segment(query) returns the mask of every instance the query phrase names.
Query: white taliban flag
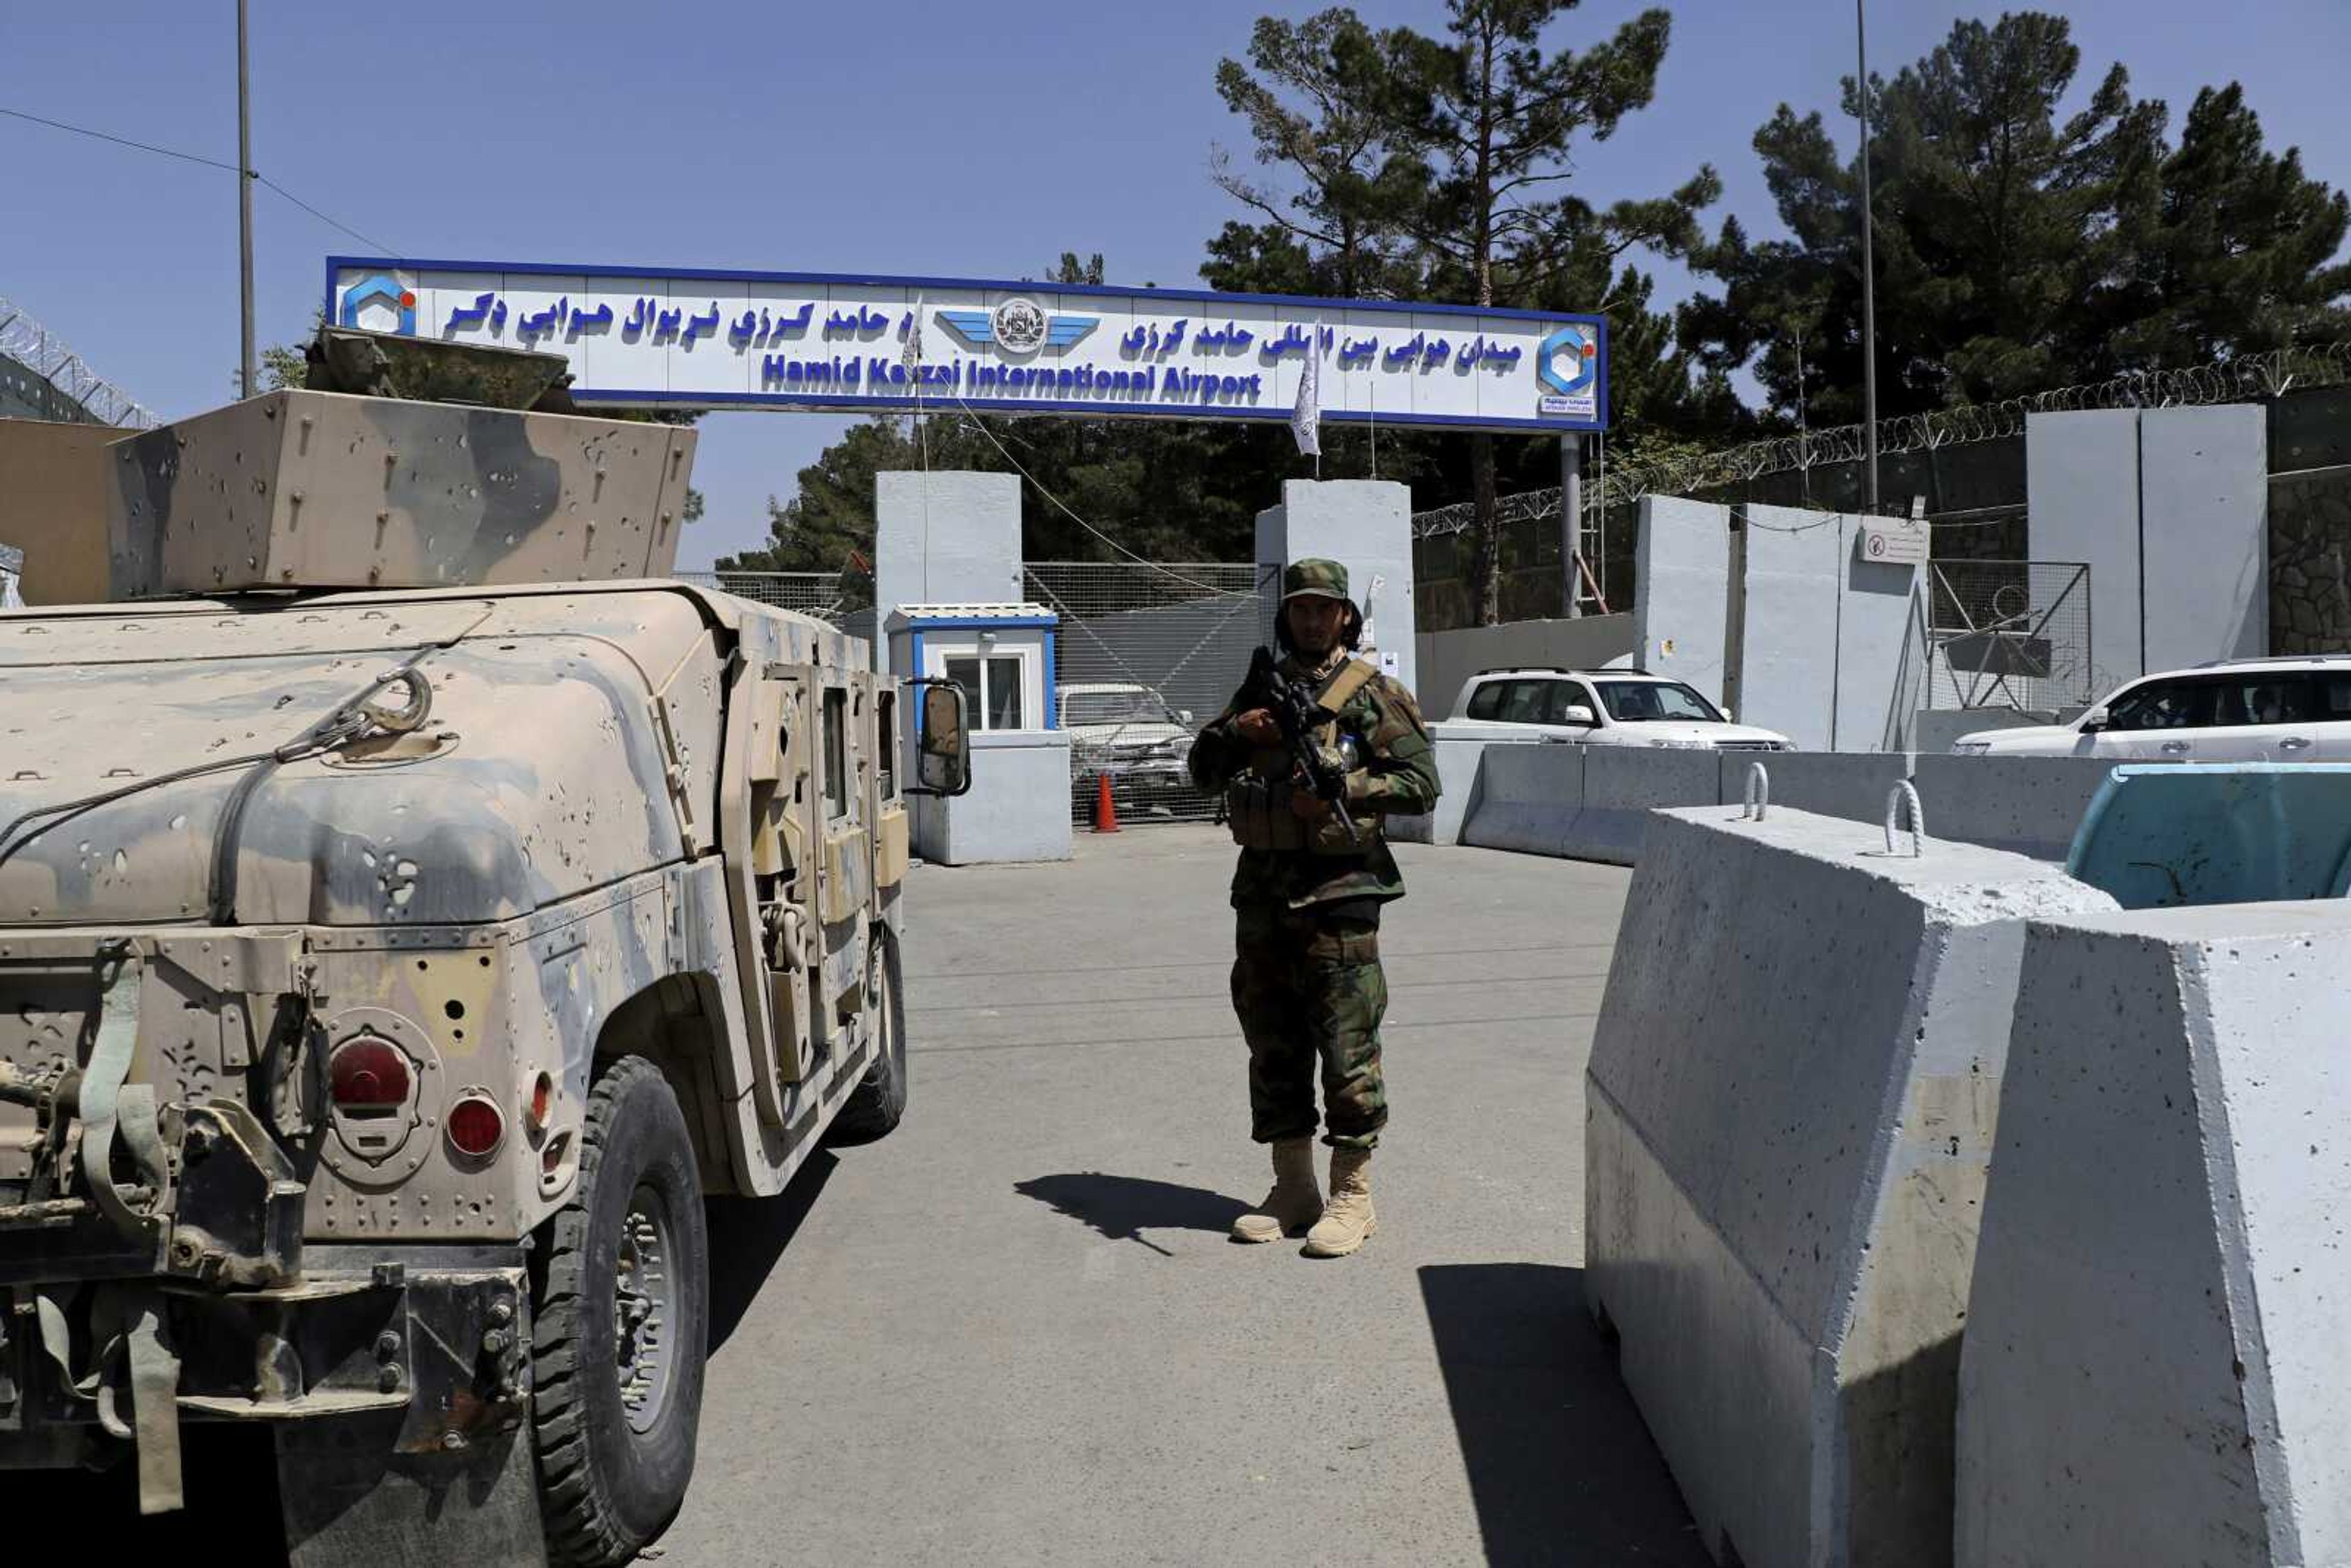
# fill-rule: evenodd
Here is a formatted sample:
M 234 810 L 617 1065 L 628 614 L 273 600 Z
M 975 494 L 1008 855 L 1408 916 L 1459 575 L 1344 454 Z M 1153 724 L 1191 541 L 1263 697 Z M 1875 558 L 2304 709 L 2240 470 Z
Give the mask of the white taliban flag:
M 1320 417 L 1319 382 L 1320 344 L 1310 341 L 1291 423 L 1294 435 L 1301 454 L 1320 457 L 1319 428 Z

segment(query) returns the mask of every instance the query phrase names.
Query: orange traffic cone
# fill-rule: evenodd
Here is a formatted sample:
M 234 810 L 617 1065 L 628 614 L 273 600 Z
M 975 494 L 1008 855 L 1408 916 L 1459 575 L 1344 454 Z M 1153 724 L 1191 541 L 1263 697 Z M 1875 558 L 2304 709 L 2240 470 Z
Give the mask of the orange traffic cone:
M 1093 819 L 1093 831 L 1099 833 L 1113 833 L 1121 831 L 1117 821 L 1111 782 L 1106 773 L 1097 773 L 1098 787 Z

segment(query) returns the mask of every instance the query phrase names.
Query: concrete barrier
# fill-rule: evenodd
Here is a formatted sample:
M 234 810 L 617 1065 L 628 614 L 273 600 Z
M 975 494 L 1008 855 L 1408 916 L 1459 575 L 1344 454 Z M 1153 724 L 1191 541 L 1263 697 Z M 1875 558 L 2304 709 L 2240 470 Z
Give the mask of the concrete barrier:
M 2114 907 L 2053 865 L 1970 846 L 1933 842 L 1920 858 L 1887 856 L 1878 829 L 1787 810 L 1775 802 L 1764 822 L 1736 821 L 1723 809 L 1656 813 L 1630 892 L 1587 1072 L 1585 1281 L 1591 1302 L 1620 1335 L 1622 1371 L 1712 1552 L 1752 1568 L 1949 1563 L 1952 1541 L 1952 1416 L 1979 1209 L 2026 918 Z
M 2037 858 L 2063 860 L 2085 812 L 2115 764 L 2114 758 L 1941 756 L 1918 756 L 1914 777 L 1935 835 L 2012 851 Z
M 1447 798 L 1428 828 L 1415 826 L 1401 835 L 1625 864 L 1635 863 L 1650 810 L 1741 802 L 1750 764 L 1761 761 L 1768 770 L 1773 803 L 1870 823 L 1883 821 L 1887 793 L 1907 776 L 1916 781 L 1934 838 L 2002 849 L 2044 860 L 2064 860 L 2082 815 L 2114 765 L 2105 758 L 1916 756 L 1901 753 L 1711 752 L 1635 747 L 1541 746 L 1552 761 L 1514 764 L 1499 789 L 1485 754 L 1497 743 L 1464 735 L 1439 742 L 1439 761 Z M 1464 811 L 1458 828 L 1447 838 L 1446 813 Z
M 1464 824 L 1459 841 L 1469 845 L 1559 856 L 1569 855 L 1569 837 L 1582 807 L 1588 747 L 1570 743 L 1531 746 L 1498 746 L 1486 748 L 1480 759 L 1476 807 Z
M 1430 736 L 1439 771 L 1440 796 L 1433 813 L 1390 817 L 1387 824 L 1388 837 L 1400 841 L 1443 844 L 1461 843 L 1463 824 L 1477 809 L 1483 790 L 1480 759 L 1487 747 L 1541 744 L 1538 737 L 1499 737 L 1482 728 L 1462 734 L 1440 724 L 1431 727 Z
M 1628 866 L 1636 862 L 1648 827 L 1649 813 L 1655 809 L 1718 804 L 1722 799 L 1719 754 L 1712 751 L 1639 747 L 1599 746 L 1574 747 L 1585 753 L 1580 808 L 1569 826 L 1562 852 L 1573 858 Z
M 2226 1567 L 2351 1563 L 2351 1251 L 2343 1244 L 2344 1209 L 2351 1193 L 2351 1081 L 2340 1035 L 2351 1009 L 2351 908 L 2335 901 L 2140 911 L 2030 932 L 1959 1376 L 1956 1556 L 1962 1566 L 2062 1563 L 2074 1568 L 2194 1563 Z
M 1720 800 L 1728 805 L 1744 801 L 1746 782 L 1751 767 L 1760 762 L 1767 770 L 1771 804 L 1857 821 L 1882 821 L 1888 793 L 1909 775 L 1909 758 L 1900 753 L 1846 753 L 1790 752 L 1764 754 L 1719 752 Z

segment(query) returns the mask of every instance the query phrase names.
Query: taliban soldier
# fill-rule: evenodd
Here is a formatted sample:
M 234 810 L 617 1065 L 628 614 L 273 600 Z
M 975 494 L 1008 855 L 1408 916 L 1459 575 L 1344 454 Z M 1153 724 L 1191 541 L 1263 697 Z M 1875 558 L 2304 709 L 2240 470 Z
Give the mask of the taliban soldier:
M 1249 1051 L 1252 1137 L 1271 1146 L 1275 1184 L 1263 1202 L 1233 1224 L 1234 1239 L 1255 1243 L 1305 1232 L 1307 1255 L 1331 1258 L 1354 1252 L 1376 1226 L 1367 1172 L 1386 1114 L 1378 1030 L 1387 994 L 1376 947 L 1380 906 L 1405 891 L 1382 828 L 1387 813 L 1425 814 L 1438 796 L 1438 779 L 1426 731 L 1410 691 L 1349 653 L 1360 642 L 1362 622 L 1341 563 L 1310 558 L 1286 570 L 1277 637 L 1285 653 L 1277 669 L 1316 695 L 1315 744 L 1345 766 L 1344 809 L 1361 838 L 1353 842 L 1336 811 L 1301 780 L 1274 715 L 1249 685 L 1197 737 L 1189 756 L 1189 773 L 1203 789 L 1223 789 L 1232 833 L 1242 846 L 1229 896 L 1237 914 L 1237 956 L 1230 984 Z M 1317 1187 L 1312 1148 L 1318 1062 L 1332 1154 L 1328 1206 Z

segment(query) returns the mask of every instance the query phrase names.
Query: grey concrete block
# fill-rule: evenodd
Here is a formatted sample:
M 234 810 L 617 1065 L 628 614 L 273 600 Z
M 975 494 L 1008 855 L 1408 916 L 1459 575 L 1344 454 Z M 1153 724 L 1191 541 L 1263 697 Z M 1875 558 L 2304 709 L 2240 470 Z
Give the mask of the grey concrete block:
M 891 472 L 876 474 L 876 601 L 883 619 L 901 605 L 918 603 L 1017 603 L 1025 598 L 1021 550 L 1019 476 L 961 471 Z
M 1073 840 L 1070 808 L 1070 743 L 1066 733 L 1038 731 L 972 732 L 969 737 L 973 754 L 971 791 L 955 799 L 914 796 L 910 832 L 914 852 L 925 860 L 946 865 L 1066 860 L 1071 857 Z
M 1282 565 L 1306 557 L 1339 559 L 1348 569 L 1352 598 L 1370 616 L 1372 643 L 1396 655 L 1398 678 L 1417 694 L 1418 682 L 1409 488 L 1400 483 L 1373 480 L 1286 480 L 1282 486 L 1282 504 L 1258 514 L 1256 528 L 1257 561 Z M 1374 580 L 1384 580 L 1374 595 Z M 1267 591 L 1278 592 L 1278 581 Z
M 2145 634 L 2147 669 L 2175 668 L 2220 658 L 2261 656 L 2269 651 L 2267 423 L 2263 408 L 2255 404 L 2148 409 L 2141 412 L 2141 483 L 2144 508 Z
M 1781 732 L 1805 749 L 1852 751 L 1903 748 L 1912 742 L 1912 717 L 1924 695 L 1927 649 L 1918 568 L 1860 559 L 1861 517 L 1799 508 L 1757 505 L 1746 507 L 1744 600 L 1739 663 L 1740 718 Z
M 1682 680 L 1719 704 L 1722 699 L 1730 580 L 1730 541 L 1727 507 L 1651 495 L 1639 502 L 1634 622 L 1635 660 L 1652 671 Z
M 2101 694 L 2142 673 L 2138 523 L 2138 413 L 2133 410 L 2032 413 L 2027 415 L 2029 545 L 2032 560 L 2086 563 L 2090 568 L 2093 684 Z
M 1780 731 L 1804 750 L 1833 749 L 1831 701 L 1839 657 L 1838 601 L 1843 555 L 1847 543 L 1846 519 L 1836 514 L 1756 505 L 1746 508 L 1744 605 L 1741 627 L 1738 706 L 1740 721 Z
M 1582 808 L 1586 747 L 1573 744 L 1489 745 L 1479 758 L 1475 810 L 1466 821 L 1458 841 L 1468 845 L 1558 856 L 1568 854 L 1569 836 Z
M 2351 1562 L 2351 1251 L 2343 1245 L 2343 1209 L 2351 1187 L 2351 1060 L 2342 1049 L 2342 1020 L 2351 1014 L 2351 907 L 2331 901 L 2154 911 L 2033 926 L 2027 942 L 1959 1384 L 1956 1556 L 1964 1568 L 2063 1563 L 2073 1568 L 2192 1563 L 2231 1568 Z
M 1882 821 L 1889 792 L 1908 775 L 1908 758 L 1899 754 L 1867 754 L 1788 752 L 1766 754 L 1719 753 L 1720 800 L 1727 804 L 1743 803 L 1750 768 L 1759 763 L 1764 767 L 1769 781 L 1771 805 L 1865 822 Z
M 1721 800 L 1719 755 L 1712 750 L 1597 746 L 1573 747 L 1584 753 L 1580 810 L 1569 826 L 1562 852 L 1573 858 L 1622 865 L 1636 864 L 1648 830 L 1651 812 L 1657 809 L 1717 804 Z
M 1586 1283 L 1590 1300 L 1620 1333 L 1622 1370 L 1711 1549 L 1753 1568 L 1948 1563 L 1951 1538 L 1951 1422 L 1978 1216 L 2026 918 L 2109 909 L 2112 903 L 2048 865 L 1988 850 L 1937 843 L 1921 858 L 1886 856 L 1876 829 L 1776 808 L 1763 823 L 1729 821 L 1720 809 L 1656 813 L 1628 898 L 1587 1075 Z
M 1431 727 L 1431 737 L 1439 772 L 1440 794 L 1434 813 L 1388 818 L 1388 835 L 1402 841 L 1444 844 L 1460 844 L 1464 824 L 1479 807 L 1483 794 L 1481 758 L 1487 747 L 1543 744 L 1535 737 L 1497 737 L 1484 730 L 1464 735 L 1439 725 Z
M 1914 777 L 1934 836 L 2006 849 L 2042 859 L 2063 860 L 2083 816 L 2113 765 L 2110 759 L 2086 758 L 1921 756 L 1917 758 Z
M 1859 531 L 1855 518 L 1842 567 L 1843 592 L 1838 614 L 1839 645 L 1833 746 L 1842 751 L 1903 750 L 1916 747 L 1916 716 L 1927 695 L 1928 651 L 1925 597 L 1919 567 L 1869 561 L 1859 557 Z

